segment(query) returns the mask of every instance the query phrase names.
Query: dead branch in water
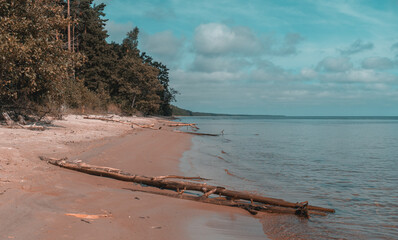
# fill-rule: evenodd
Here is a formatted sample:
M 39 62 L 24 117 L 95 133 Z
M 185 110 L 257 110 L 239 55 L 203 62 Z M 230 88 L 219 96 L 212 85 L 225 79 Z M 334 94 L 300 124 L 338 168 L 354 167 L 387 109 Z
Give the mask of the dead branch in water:
M 176 123 L 174 124 L 168 124 L 169 127 L 176 127 L 189 126 L 194 129 L 199 129 L 196 125 L 195 123 Z
M 220 134 L 215 134 L 203 133 L 191 132 L 175 131 L 175 132 L 179 133 L 190 134 L 194 135 L 207 136 L 220 136 Z
M 232 173 L 227 169 L 224 169 L 224 170 L 228 175 L 238 178 L 242 180 L 249 181 L 248 179 L 244 178 Z
M 141 192 L 160 195 L 165 196 L 187 200 L 202 202 L 217 205 L 241 208 L 248 211 L 250 214 L 255 215 L 259 212 L 277 213 L 284 214 L 296 214 L 297 209 L 290 208 L 280 207 L 262 204 L 254 204 L 237 200 L 233 200 L 223 197 L 208 198 L 204 198 L 201 196 L 197 196 L 190 194 L 185 194 L 183 195 L 177 192 L 165 191 L 160 192 L 158 191 L 153 191 L 146 189 L 140 189 L 122 188 L 128 190 L 135 192 Z M 309 210 L 308 213 L 311 215 L 315 215 L 326 216 L 327 214 L 323 212 Z
M 258 204 L 274 205 L 275 206 L 294 210 L 294 213 L 300 216 L 308 217 L 308 211 L 313 210 L 321 212 L 333 212 L 336 210 L 326 208 L 308 205 L 308 202 L 300 203 L 293 203 L 278 199 L 265 197 L 249 193 L 230 190 L 223 187 L 209 185 L 205 183 L 190 182 L 184 181 L 168 180 L 164 178 L 149 177 L 129 174 L 117 169 L 91 165 L 83 163 L 80 161 L 71 162 L 64 159 L 57 159 L 42 157 L 40 159 L 54 165 L 65 168 L 93 175 L 111 178 L 123 181 L 133 182 L 163 189 L 175 190 L 182 195 L 187 190 L 201 192 L 204 194 L 199 201 L 206 202 L 215 200 L 208 200 L 210 195 L 217 194 L 224 197 L 229 200 L 235 201 L 250 201 L 250 206 L 253 207 L 257 207 Z M 247 207 L 249 206 L 243 202 L 241 202 L 242 206 Z

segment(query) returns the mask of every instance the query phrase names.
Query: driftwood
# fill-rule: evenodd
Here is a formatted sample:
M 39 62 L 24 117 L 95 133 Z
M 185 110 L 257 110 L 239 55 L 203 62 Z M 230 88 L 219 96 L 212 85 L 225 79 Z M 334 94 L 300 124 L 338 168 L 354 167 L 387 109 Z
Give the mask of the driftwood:
M 196 125 L 195 123 L 176 123 L 174 124 L 168 124 L 169 127 L 176 127 L 189 126 L 193 129 L 199 130 L 197 129 L 199 129 Z
M 7 112 L 3 112 L 2 115 L 5 120 L 7 125 L 10 126 L 16 125 L 15 124 L 15 123 L 10 117 Z
M 34 124 L 32 125 L 24 125 L 18 124 L 18 126 L 24 129 L 32 130 L 43 131 L 46 129 L 44 126 L 38 126 Z
M 175 131 L 175 132 L 187 134 L 197 135 L 204 136 L 220 136 L 220 134 L 215 134 L 203 133 L 191 132 Z
M 115 122 L 123 124 L 131 125 L 133 128 L 133 126 L 137 126 L 141 128 L 146 128 L 154 130 L 158 130 L 162 128 L 155 128 L 155 124 L 146 124 L 148 125 L 133 123 L 135 122 L 129 122 L 113 119 L 101 117 L 95 117 L 85 116 L 84 119 L 88 119 L 105 121 L 110 122 Z M 168 124 L 168 126 L 173 127 L 185 126 L 189 126 L 194 130 L 198 130 L 199 128 L 194 123 L 190 124 L 180 123 L 176 123 L 178 124 Z M 207 134 L 199 134 L 199 133 L 196 135 L 202 135 L 217 136 L 219 135 Z M 191 133 L 194 134 L 196 133 Z
M 134 123 L 133 124 L 138 126 L 142 128 L 146 128 L 153 129 L 158 130 L 154 128 L 154 125 L 156 124 L 142 125 L 141 125 Z
M 194 180 L 200 181 L 205 180 L 211 180 L 209 179 L 198 177 L 189 177 L 173 175 L 169 175 L 165 176 L 160 176 L 154 177 L 152 178 L 158 180 L 170 178 L 173 179 L 177 179 Z
M 119 120 L 105 118 L 99 117 L 95 117 L 85 116 L 84 119 L 98 120 L 111 122 L 115 122 L 129 125 L 132 125 L 132 123 L 127 122 Z
M 26 121 L 24 119 L 20 114 L 18 117 L 18 122 L 14 122 L 6 112 L 3 112 L 2 114 L 4 119 L 5 119 L 7 127 L 12 128 L 19 128 L 31 130 L 37 130 L 44 131 L 46 127 L 42 126 L 36 126 L 35 124 L 31 125 L 26 125 Z
M 154 194 L 176 198 L 201 202 L 218 205 L 233 207 L 241 208 L 246 210 L 253 215 L 255 215 L 259 212 L 277 213 L 284 214 L 294 214 L 298 215 L 296 209 L 291 208 L 279 207 L 270 205 L 249 203 L 237 200 L 232 200 L 224 197 L 206 198 L 202 196 L 196 196 L 192 194 L 187 194 L 183 195 L 179 192 L 161 191 L 163 192 L 149 190 L 145 189 L 140 189 L 140 190 L 128 188 L 124 188 L 124 189 L 136 192 L 143 192 L 147 193 Z M 309 215 L 314 215 L 327 216 L 327 213 L 318 211 L 308 210 Z
M 95 117 L 85 116 L 84 119 L 100 120 L 102 121 L 113 122 L 122 123 L 120 124 L 125 124 L 133 126 L 137 126 L 141 128 L 147 128 L 154 129 L 154 124 L 145 125 L 141 125 L 136 123 L 123 121 L 114 119 L 111 119 L 99 117 Z
M 18 123 L 22 125 L 26 125 L 26 122 L 23 116 L 21 115 L 19 115 L 18 118 Z
M 273 205 L 279 207 L 293 209 L 295 214 L 306 217 L 308 217 L 309 210 L 313 210 L 321 212 L 335 212 L 335 210 L 321 207 L 308 205 L 308 203 L 294 203 L 285 201 L 281 199 L 270 198 L 250 193 L 229 190 L 223 187 L 208 185 L 205 183 L 190 182 L 184 181 L 168 180 L 163 178 L 159 179 L 153 177 L 149 177 L 129 174 L 118 169 L 96 166 L 83 163 L 80 161 L 71 162 L 64 159 L 57 159 L 42 157 L 40 159 L 54 165 L 73 170 L 93 175 L 112 178 L 118 180 L 138 183 L 163 189 L 175 190 L 181 194 L 185 191 L 195 191 L 204 193 L 203 194 L 201 202 L 212 201 L 216 200 L 205 200 L 212 194 L 217 194 L 233 201 L 238 200 L 249 201 L 250 204 L 242 202 L 243 206 L 248 207 L 248 206 L 259 208 L 253 203 L 260 204 Z M 292 212 L 292 210 L 285 210 L 288 211 Z
M 95 219 L 111 217 L 111 215 L 107 214 L 92 215 L 84 214 L 68 213 L 64 214 L 67 216 L 72 216 L 77 218 L 93 220 Z
M 231 173 L 228 169 L 224 169 L 224 170 L 228 175 L 238 178 L 242 180 L 249 181 L 247 179 L 236 175 L 236 174 Z

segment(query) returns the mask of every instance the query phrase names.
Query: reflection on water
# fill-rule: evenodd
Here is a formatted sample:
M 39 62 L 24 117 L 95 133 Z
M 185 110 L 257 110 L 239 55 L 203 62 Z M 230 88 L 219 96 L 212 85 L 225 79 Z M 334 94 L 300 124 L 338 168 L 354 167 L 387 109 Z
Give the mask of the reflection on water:
M 336 209 L 337 213 L 324 217 L 314 217 L 309 220 L 301 220 L 293 216 L 267 215 L 262 220 L 264 231 L 269 238 L 324 239 L 396 239 L 398 235 L 398 121 L 393 119 L 275 119 L 231 117 L 187 117 L 181 121 L 199 123 L 200 131 L 218 133 L 224 130 L 224 137 L 193 137 L 193 148 L 184 154 L 181 165 L 183 171 L 190 175 L 197 175 L 213 179 L 213 184 L 221 184 L 232 188 L 249 190 L 268 196 L 285 199 L 294 202 L 307 200 L 312 204 Z M 233 175 L 225 173 L 226 168 Z

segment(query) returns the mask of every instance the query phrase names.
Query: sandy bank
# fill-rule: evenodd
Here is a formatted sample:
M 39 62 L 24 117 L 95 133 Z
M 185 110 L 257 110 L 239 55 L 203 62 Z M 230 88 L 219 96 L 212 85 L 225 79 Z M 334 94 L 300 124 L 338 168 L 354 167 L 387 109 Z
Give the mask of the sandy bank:
M 202 236 L 203 226 L 229 231 L 232 223 L 238 224 L 233 220 L 242 216 L 239 209 L 224 208 L 135 191 L 126 190 L 126 188 L 137 190 L 156 190 L 151 188 L 99 177 L 91 176 L 51 166 L 39 160 L 38 156 L 78 158 L 88 163 L 118 168 L 132 173 L 152 176 L 174 174 L 181 174 L 178 167 L 181 154 L 190 147 L 190 136 L 173 132 L 165 126 L 166 121 L 159 119 L 133 118 L 123 119 L 141 124 L 155 124 L 156 128 L 162 127 L 162 130 L 141 129 L 122 124 L 84 119 L 80 116 L 68 116 L 65 120 L 54 121 L 53 126 L 42 132 L 28 130 L 0 128 L 0 214 L 5 217 L 0 218 L 0 239 L 198 239 Z M 66 216 L 68 213 L 98 215 L 105 216 L 94 220 Z M 223 223 L 227 226 L 216 226 Z

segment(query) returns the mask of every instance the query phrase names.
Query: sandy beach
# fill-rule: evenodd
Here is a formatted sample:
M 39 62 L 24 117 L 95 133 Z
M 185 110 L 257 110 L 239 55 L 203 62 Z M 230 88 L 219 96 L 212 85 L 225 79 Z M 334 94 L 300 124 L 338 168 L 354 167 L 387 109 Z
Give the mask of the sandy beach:
M 165 124 L 169 121 L 158 118 L 118 118 L 143 125 L 153 124 L 156 130 L 142 128 L 114 122 L 86 119 L 81 116 L 70 115 L 61 120 L 53 121 L 46 131 L 36 131 L 21 129 L 0 128 L 0 214 L 4 217 L 0 219 L 0 239 L 199 239 L 203 237 L 221 239 L 238 239 L 242 237 L 253 239 L 266 239 L 261 230 L 261 225 L 258 220 L 250 216 L 243 210 L 217 206 L 183 200 L 142 192 L 143 191 L 161 191 L 154 188 L 84 174 L 52 166 L 40 160 L 39 156 L 60 158 L 79 159 L 86 163 L 122 169 L 127 172 L 143 175 L 154 176 L 175 174 L 182 175 L 179 168 L 179 160 L 184 152 L 190 148 L 191 136 L 175 132 Z

